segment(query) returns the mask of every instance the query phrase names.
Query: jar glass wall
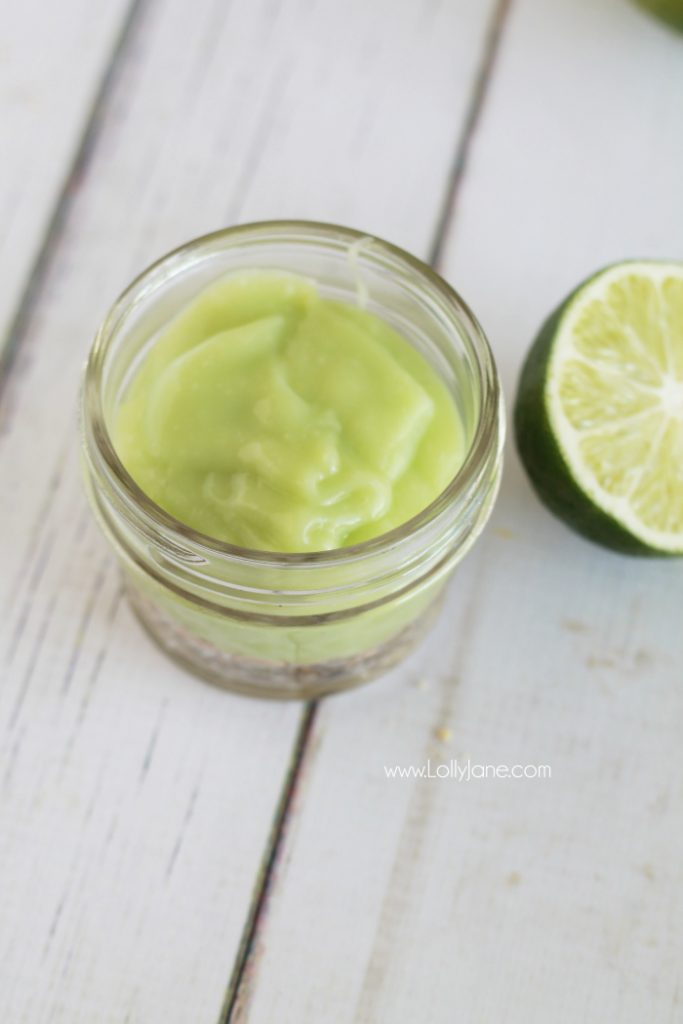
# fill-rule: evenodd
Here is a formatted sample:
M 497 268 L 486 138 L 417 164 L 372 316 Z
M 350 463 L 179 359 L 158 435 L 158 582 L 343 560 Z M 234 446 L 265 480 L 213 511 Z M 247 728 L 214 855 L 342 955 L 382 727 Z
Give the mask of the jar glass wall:
M 197 240 L 164 257 L 133 282 L 110 311 L 98 333 L 85 370 L 81 416 L 86 486 L 100 524 L 118 555 L 131 604 L 148 631 L 169 654 L 199 674 L 230 689 L 263 696 L 310 697 L 339 690 L 378 675 L 405 656 L 428 624 L 447 577 L 481 531 L 494 501 L 501 469 L 503 426 L 500 389 L 490 350 L 480 327 L 461 299 L 429 267 L 393 246 L 342 227 L 304 222 L 269 222 L 228 229 Z M 111 438 L 114 417 L 129 384 L 161 328 L 212 282 L 235 271 L 281 270 L 314 279 L 322 296 L 363 306 L 398 330 L 435 368 L 456 402 L 466 436 L 468 456 L 448 486 L 428 507 L 400 527 L 364 543 L 325 552 L 284 554 L 240 548 L 202 535 L 169 515 L 145 495 L 122 465 Z

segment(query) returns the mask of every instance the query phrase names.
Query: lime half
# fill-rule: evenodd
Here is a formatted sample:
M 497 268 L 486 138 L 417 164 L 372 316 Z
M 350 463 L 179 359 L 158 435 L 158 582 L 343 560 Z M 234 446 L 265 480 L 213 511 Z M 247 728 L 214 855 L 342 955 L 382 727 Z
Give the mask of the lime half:
M 679 30 L 683 30 L 683 0 L 637 0 L 640 6 L 656 16 L 660 18 Z
M 683 555 L 683 262 L 634 261 L 607 267 L 579 286 L 545 323 L 530 351 L 522 371 L 515 408 L 515 432 L 522 461 L 542 501 L 572 527 L 596 542 L 626 553 L 652 555 Z

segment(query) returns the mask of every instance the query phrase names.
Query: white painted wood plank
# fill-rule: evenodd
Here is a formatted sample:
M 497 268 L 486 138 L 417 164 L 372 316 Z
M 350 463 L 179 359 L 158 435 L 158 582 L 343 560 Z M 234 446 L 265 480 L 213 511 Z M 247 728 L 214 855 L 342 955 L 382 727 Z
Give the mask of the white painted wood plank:
M 680 564 L 637 561 L 610 554 L 579 539 L 550 517 L 533 497 L 509 444 L 507 470 L 493 525 L 458 573 L 436 634 L 393 678 L 321 706 L 250 972 L 241 996 L 240 1024 L 311 1024 L 318 1021 L 537 1024 L 679 1022 L 683 1021 L 683 640 L 680 627 L 683 581 Z M 446 250 L 446 274 L 480 313 L 498 355 L 509 399 L 525 349 L 542 318 L 576 281 L 605 261 L 638 254 L 679 255 L 683 222 L 681 108 L 683 77 L 680 40 L 624 2 L 515 0 Z M 547 764 L 551 780 L 388 780 L 384 766 L 424 766 L 430 757 L 433 768 L 442 763 Z
M 485 28 L 485 5 L 463 2 L 458 18 L 449 4 L 273 3 L 166 0 L 146 7 L 109 94 L 92 156 L 71 205 L 3 400 L 0 475 L 4 480 L 0 639 L 4 668 L 0 699 L 0 974 L 0 1020 L 198 1023 L 217 1021 L 301 716 L 300 706 L 249 702 L 208 688 L 169 664 L 144 638 L 118 594 L 116 573 L 86 511 L 78 474 L 74 419 L 78 372 L 98 320 L 125 282 L 162 251 L 235 216 L 340 216 L 414 246 L 425 246 L 434 227 Z M 431 115 L 404 125 L 407 61 L 422 106 L 439 94 Z M 428 184 L 389 203 L 375 161 L 408 181 Z M 292 187 L 291 204 L 280 190 L 284 180 Z M 363 142 L 369 129 L 377 135 L 377 147 Z M 321 185 L 321 152 L 330 156 Z
M 109 0 L 105 3 L 94 3 L 90 0 L 62 0 L 58 3 L 46 3 L 39 0 L 24 0 L 7 5 L 3 13 L 2 39 L 0 43 L 0 121 L 2 128 L 0 151 L 0 281 L 0 348 L 4 342 L 28 276 L 36 259 L 58 198 L 65 184 L 86 121 L 130 6 L 130 0 Z

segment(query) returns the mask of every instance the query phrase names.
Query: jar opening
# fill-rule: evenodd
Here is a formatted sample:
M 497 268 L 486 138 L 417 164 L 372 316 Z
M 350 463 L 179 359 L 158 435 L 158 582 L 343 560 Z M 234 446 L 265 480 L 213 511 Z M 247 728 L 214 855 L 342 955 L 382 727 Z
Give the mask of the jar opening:
M 427 531 L 453 506 L 466 507 L 491 462 L 499 460 L 502 438 L 501 396 L 493 358 L 485 337 L 474 315 L 456 292 L 429 266 L 392 244 L 349 228 L 304 221 L 271 221 L 238 226 L 203 236 L 165 255 L 136 278 L 115 303 L 99 331 L 86 367 L 83 393 L 85 441 L 117 495 L 148 532 L 163 531 L 166 548 L 175 545 L 182 560 L 199 563 L 219 557 L 272 567 L 307 567 L 346 564 L 395 550 L 398 545 Z M 434 316 L 459 340 L 477 398 L 469 445 L 462 465 L 441 493 L 420 512 L 393 529 L 364 542 L 334 549 L 308 552 L 275 552 L 237 546 L 196 531 L 161 508 L 142 490 L 122 464 L 111 437 L 105 407 L 106 376 L 112 372 L 112 350 L 129 325 L 159 291 L 173 287 L 191 271 L 205 270 L 219 255 L 235 248 L 243 255 L 269 249 L 276 254 L 280 245 L 301 246 L 319 246 L 322 264 L 342 252 L 353 253 L 349 278 L 355 277 L 354 286 L 365 269 L 371 268 L 376 281 L 400 279 L 406 291 L 427 298 Z

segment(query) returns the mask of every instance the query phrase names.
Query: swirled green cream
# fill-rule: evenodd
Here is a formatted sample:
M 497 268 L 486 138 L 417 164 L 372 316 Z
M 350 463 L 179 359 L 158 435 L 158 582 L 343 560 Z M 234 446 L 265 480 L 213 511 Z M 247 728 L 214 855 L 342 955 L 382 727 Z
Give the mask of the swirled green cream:
M 153 339 L 120 404 L 114 428 L 115 448 L 128 471 L 149 498 L 182 522 L 211 537 L 246 547 L 284 552 L 328 550 L 367 540 L 402 524 L 430 503 L 445 487 L 464 460 L 464 433 L 454 399 L 427 360 L 383 320 L 357 307 L 321 298 L 311 280 L 277 272 L 247 271 L 217 281 L 200 294 Z

